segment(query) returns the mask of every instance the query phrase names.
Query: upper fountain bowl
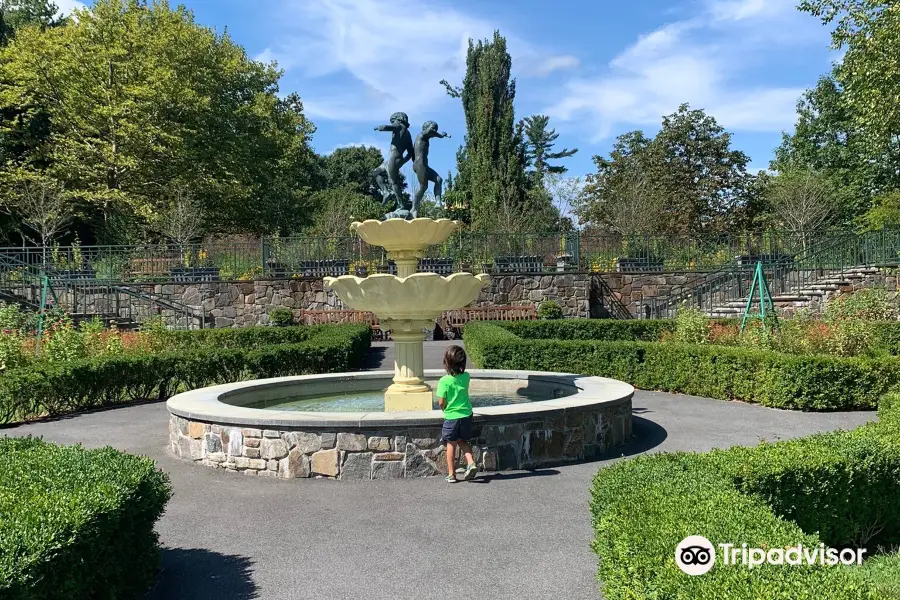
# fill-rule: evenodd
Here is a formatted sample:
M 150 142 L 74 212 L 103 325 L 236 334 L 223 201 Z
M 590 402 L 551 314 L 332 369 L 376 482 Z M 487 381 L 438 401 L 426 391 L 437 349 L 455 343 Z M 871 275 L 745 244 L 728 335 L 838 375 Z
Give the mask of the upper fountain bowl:
M 351 226 L 351 231 L 355 232 L 362 240 L 371 245 L 385 248 L 389 253 L 419 251 L 430 245 L 440 244 L 447 240 L 458 228 L 458 222 L 447 219 L 436 219 L 420 218 L 409 220 L 396 218 L 383 221 L 373 220 L 367 220 L 363 222 L 354 222 Z
M 445 277 L 432 273 L 417 273 L 404 278 L 379 273 L 362 279 L 354 276 L 325 277 L 325 287 L 336 292 L 343 302 L 351 309 L 372 312 L 382 319 L 413 320 L 430 320 L 436 318 L 444 311 L 466 306 L 478 298 L 482 288 L 489 282 L 489 276 L 482 274 L 458 273 Z

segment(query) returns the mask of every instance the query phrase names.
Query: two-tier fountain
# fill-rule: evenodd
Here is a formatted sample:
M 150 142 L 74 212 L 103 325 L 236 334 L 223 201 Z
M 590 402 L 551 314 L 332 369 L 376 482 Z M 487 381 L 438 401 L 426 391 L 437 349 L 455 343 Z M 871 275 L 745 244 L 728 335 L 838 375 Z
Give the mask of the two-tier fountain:
M 426 247 L 446 241 L 459 226 L 453 220 L 416 218 L 428 181 L 433 182 L 436 201 L 441 199 L 441 178 L 427 165 L 429 139 L 446 137 L 433 121 L 426 122 L 413 145 L 407 115 L 398 112 L 379 130 L 393 133 L 389 158 L 373 175 L 380 198 L 400 208 L 383 219 L 353 223 L 352 230 L 369 244 L 384 247 L 397 265 L 397 275 L 377 274 L 364 278 L 345 276 L 325 279 L 325 284 L 351 309 L 373 312 L 392 334 L 396 350 L 394 371 L 315 374 L 240 382 L 184 392 L 168 399 L 170 447 L 174 455 L 209 467 L 259 476 L 369 480 L 424 477 L 446 471 L 445 449 L 440 443 L 443 412 L 433 409 L 432 383 L 445 373 L 440 369 L 424 370 L 423 351 L 425 332 L 444 311 L 461 308 L 476 300 L 489 277 L 460 272 L 449 276 L 417 272 Z M 520 469 L 562 464 L 598 457 L 631 437 L 631 385 L 607 379 L 569 374 L 477 369 L 469 369 L 476 437 L 471 440 L 480 470 Z M 413 199 L 407 198 L 400 186 L 400 167 L 411 158 L 420 185 Z
M 325 286 L 333 290 L 344 303 L 352 309 L 372 312 L 379 318 L 382 328 L 390 330 L 395 346 L 395 371 L 392 385 L 385 392 L 385 411 L 432 410 L 432 389 L 424 382 L 423 344 L 426 337 L 425 329 L 434 327 L 434 322 L 444 311 L 461 308 L 474 301 L 490 279 L 485 274 L 456 273 L 446 277 L 433 273 L 417 273 L 419 260 L 423 257 L 426 246 L 444 243 L 458 227 L 458 223 L 447 219 L 436 220 L 421 218 L 410 220 L 394 218 L 383 221 L 371 220 L 353 223 L 351 229 L 366 243 L 384 248 L 397 266 L 397 275 L 377 274 L 364 278 L 349 276 L 325 278 Z

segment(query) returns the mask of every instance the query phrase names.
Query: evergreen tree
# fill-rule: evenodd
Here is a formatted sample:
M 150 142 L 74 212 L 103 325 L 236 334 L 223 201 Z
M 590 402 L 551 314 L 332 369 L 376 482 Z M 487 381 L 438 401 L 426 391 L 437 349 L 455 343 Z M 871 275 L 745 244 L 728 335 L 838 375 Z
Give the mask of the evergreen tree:
M 501 215 L 523 214 L 527 201 L 524 157 L 522 153 L 523 140 L 520 127 L 518 136 L 514 108 L 516 85 L 511 76 L 512 63 L 505 39 L 496 31 L 492 40 L 470 41 L 467 56 L 467 69 L 462 87 L 455 88 L 442 81 L 450 95 L 461 99 L 465 116 L 467 132 L 464 145 L 457 154 L 458 172 L 448 202 L 468 207 L 472 226 L 477 229 L 488 230 L 510 225 L 510 219 Z M 518 225 L 530 228 L 517 219 Z
M 566 148 L 558 152 L 552 152 L 559 135 L 554 129 L 549 129 L 549 116 L 539 114 L 524 118 L 524 131 L 526 139 L 526 164 L 534 168 L 534 176 L 537 182 L 542 184 L 546 174 L 562 174 L 567 172 L 567 168 L 560 165 L 552 165 L 548 162 L 570 157 L 578 152 L 577 148 L 570 150 Z

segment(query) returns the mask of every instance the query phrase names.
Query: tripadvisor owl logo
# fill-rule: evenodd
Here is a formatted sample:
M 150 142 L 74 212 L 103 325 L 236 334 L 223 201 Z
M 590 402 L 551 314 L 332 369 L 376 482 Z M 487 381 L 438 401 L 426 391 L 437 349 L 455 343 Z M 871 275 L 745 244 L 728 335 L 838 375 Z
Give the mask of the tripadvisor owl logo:
M 702 536 L 689 536 L 682 541 L 677 547 L 675 551 L 675 561 L 679 568 L 685 573 L 692 576 L 702 575 L 710 571 L 714 566 L 716 559 L 715 549 L 712 543 L 706 538 Z

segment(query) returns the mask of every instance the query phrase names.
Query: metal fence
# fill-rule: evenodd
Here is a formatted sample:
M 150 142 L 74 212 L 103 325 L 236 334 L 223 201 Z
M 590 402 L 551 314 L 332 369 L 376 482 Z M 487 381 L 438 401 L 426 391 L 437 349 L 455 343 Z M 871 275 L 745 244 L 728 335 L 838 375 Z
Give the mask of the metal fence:
M 864 234 L 843 231 L 807 233 L 773 231 L 735 234 L 628 236 L 580 232 L 525 234 L 458 232 L 443 244 L 426 248 L 425 257 L 450 263 L 454 271 L 467 270 L 493 272 L 520 270 L 539 272 L 574 271 L 647 273 L 669 271 L 707 273 L 752 267 L 758 260 L 768 264 L 782 264 L 797 260 L 826 241 L 837 248 L 831 257 L 817 256 L 819 263 L 829 260 L 867 264 L 890 263 L 900 258 L 900 229 Z M 196 244 L 172 245 L 89 246 L 0 248 L 0 258 L 41 270 L 54 280 L 83 280 L 117 282 L 189 282 L 338 275 L 364 270 L 369 273 L 391 270 L 388 257 L 383 248 L 370 246 L 355 236 L 338 237 L 286 237 L 244 241 L 214 240 Z

